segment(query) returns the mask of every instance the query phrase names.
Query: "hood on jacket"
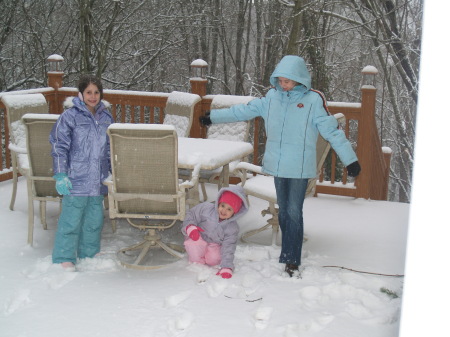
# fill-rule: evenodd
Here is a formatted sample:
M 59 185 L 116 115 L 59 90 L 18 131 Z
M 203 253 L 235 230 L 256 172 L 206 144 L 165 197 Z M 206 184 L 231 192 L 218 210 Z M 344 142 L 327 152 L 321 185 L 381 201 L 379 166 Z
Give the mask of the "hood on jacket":
M 278 77 L 282 77 L 287 78 L 301 84 L 305 86 L 308 90 L 311 89 L 311 77 L 306 65 L 304 59 L 298 56 L 292 55 L 288 55 L 283 57 L 276 67 L 270 78 L 270 82 L 273 86 L 279 90 L 283 90 L 282 89 L 278 82 Z
M 228 187 L 223 187 L 219 192 L 216 198 L 215 203 L 216 209 L 217 209 L 219 205 L 219 201 L 222 195 L 225 191 L 227 191 L 231 192 L 239 197 L 242 201 L 242 205 L 240 208 L 240 210 L 231 217 L 230 220 L 235 220 L 240 217 L 247 213 L 248 209 L 248 204 L 246 195 L 244 190 L 242 186 L 236 185 L 231 185 Z
M 64 110 L 71 108 L 75 106 L 79 108 L 79 109 L 83 109 L 85 106 L 84 102 L 83 102 L 77 97 L 67 97 L 63 103 L 63 106 Z M 100 108 L 104 109 L 105 108 L 107 109 L 111 107 L 111 104 L 107 101 L 103 100 L 102 99 L 98 105 L 97 105 L 96 110 L 97 112 Z

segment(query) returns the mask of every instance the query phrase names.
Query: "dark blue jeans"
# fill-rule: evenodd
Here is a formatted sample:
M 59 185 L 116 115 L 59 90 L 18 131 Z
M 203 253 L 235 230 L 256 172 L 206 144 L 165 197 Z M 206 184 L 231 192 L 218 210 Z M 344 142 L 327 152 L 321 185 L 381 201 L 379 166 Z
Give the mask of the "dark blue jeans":
M 301 257 L 303 238 L 303 206 L 308 179 L 281 178 L 275 177 L 274 179 L 277 197 L 277 201 L 279 208 L 278 218 L 282 236 L 282 240 L 281 253 L 279 259 L 279 263 L 284 263 L 297 265 L 301 265 Z

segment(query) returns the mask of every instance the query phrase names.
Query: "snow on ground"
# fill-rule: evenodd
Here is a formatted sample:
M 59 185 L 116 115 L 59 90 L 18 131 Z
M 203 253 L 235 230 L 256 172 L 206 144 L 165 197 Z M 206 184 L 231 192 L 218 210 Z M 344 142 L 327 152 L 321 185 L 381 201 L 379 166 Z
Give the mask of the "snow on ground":
M 304 244 L 302 278 L 289 278 L 282 272 L 283 266 L 278 263 L 279 247 L 239 243 L 236 255 L 236 271 L 231 279 L 222 279 L 215 275 L 216 269 L 198 265 L 189 265 L 186 258 L 160 269 L 142 271 L 123 268 L 117 261 L 115 254 L 117 250 L 139 240 L 142 234 L 124 221 L 118 223 L 118 232 L 113 234 L 109 220 L 105 221 L 101 253 L 98 257 L 79 262 L 77 273 L 64 272 L 59 265 L 51 264 L 51 254 L 57 220 L 58 204 L 48 203 L 48 230 L 44 231 L 38 220 L 37 203 L 36 208 L 34 247 L 27 246 L 27 209 L 25 180 L 21 177 L 15 211 L 8 210 L 12 185 L 9 181 L 0 183 L 0 330 L 0 337 L 73 337 L 87 336 L 110 337 L 133 337 L 280 336 L 286 337 L 309 336 L 381 337 L 398 335 L 403 285 L 403 277 L 377 275 L 357 272 L 361 271 L 379 274 L 402 275 L 404 270 L 409 205 L 405 204 L 328 196 L 323 195 L 305 200 L 305 229 L 308 240 Z M 266 223 L 260 211 L 267 206 L 263 201 L 252 198 L 250 212 L 239 222 L 243 231 L 256 228 Z M 169 240 L 179 241 L 181 237 L 178 230 L 166 234 Z M 266 233 L 255 239 L 260 242 L 270 242 L 270 233 Z M 207 185 L 210 200 L 215 198 L 215 186 Z

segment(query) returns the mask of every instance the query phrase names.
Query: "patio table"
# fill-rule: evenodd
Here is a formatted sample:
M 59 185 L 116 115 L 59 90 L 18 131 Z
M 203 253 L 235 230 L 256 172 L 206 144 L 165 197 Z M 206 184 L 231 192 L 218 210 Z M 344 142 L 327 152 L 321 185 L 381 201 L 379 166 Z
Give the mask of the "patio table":
M 193 169 L 200 164 L 200 170 L 212 170 L 223 167 L 219 178 L 223 186 L 229 186 L 229 164 L 234 161 L 238 160 L 247 156 L 253 152 L 253 147 L 250 143 L 239 141 L 179 137 L 178 140 L 178 168 L 183 169 L 195 170 Z M 199 196 L 198 185 L 190 190 L 188 198 L 188 203 L 194 205 L 199 203 Z

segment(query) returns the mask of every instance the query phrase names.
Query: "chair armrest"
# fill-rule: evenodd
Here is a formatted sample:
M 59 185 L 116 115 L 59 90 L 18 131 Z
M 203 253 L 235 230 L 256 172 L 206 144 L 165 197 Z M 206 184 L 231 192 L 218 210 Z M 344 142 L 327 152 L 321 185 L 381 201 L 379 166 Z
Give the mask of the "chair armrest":
M 244 161 L 237 164 L 233 172 L 234 174 L 240 178 L 242 182 L 242 186 L 244 186 L 248 178 L 247 177 L 248 173 L 253 173 L 265 175 L 262 171 L 262 167 L 257 165 L 252 164 Z
M 111 185 L 112 187 L 113 183 L 112 179 L 112 175 L 110 172 L 108 176 L 103 182 L 103 184 L 107 186 Z
M 346 119 L 344 114 L 342 113 L 337 113 L 333 115 L 339 123 L 345 123 Z
M 27 149 L 19 146 L 13 143 L 9 143 L 8 148 L 12 151 L 19 154 L 27 154 Z
M 241 162 L 237 164 L 234 171 L 238 171 L 237 170 L 241 171 L 246 170 L 244 171 L 249 171 L 260 174 L 264 174 L 262 171 L 262 167 L 260 166 L 255 165 L 248 162 Z

